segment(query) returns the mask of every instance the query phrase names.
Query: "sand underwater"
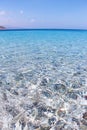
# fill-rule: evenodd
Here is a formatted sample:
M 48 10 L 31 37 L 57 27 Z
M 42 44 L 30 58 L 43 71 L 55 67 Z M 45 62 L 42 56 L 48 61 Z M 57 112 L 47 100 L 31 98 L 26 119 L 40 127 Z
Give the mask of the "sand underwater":
M 0 31 L 0 130 L 87 130 L 87 31 L 75 30 L 22 30 L 18 31 L 15 30 L 11 31 Z

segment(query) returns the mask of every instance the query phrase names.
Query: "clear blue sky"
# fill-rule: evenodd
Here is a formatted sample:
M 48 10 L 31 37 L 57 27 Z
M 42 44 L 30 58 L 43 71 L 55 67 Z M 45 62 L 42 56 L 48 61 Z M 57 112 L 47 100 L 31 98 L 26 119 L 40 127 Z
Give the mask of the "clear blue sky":
M 0 25 L 11 27 L 15 27 L 32 28 L 80 28 L 87 29 L 87 0 L 0 0 Z

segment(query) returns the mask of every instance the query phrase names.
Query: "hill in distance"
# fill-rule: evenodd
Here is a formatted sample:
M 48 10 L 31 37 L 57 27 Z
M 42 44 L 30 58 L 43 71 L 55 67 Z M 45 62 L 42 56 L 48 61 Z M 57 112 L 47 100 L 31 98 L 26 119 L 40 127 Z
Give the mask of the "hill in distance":
M 7 29 L 3 26 L 0 26 L 0 30 L 2 30 Z

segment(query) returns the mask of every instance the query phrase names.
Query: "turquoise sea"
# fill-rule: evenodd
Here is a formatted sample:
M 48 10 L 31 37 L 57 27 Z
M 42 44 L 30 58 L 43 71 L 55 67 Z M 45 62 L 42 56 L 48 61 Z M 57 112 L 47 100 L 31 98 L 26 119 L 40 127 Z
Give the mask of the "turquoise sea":
M 84 95 L 85 97 L 87 93 L 87 40 L 87 31 L 83 30 L 13 30 L 9 31 L 0 31 L 0 91 L 6 94 L 5 101 L 4 100 L 1 94 L 0 100 L 3 100 L 4 104 L 0 106 L 0 110 L 3 113 L 7 112 L 7 116 L 2 116 L 0 113 L 0 118 L 4 120 L 10 120 L 5 122 L 4 128 L 8 126 L 7 124 L 13 120 L 16 115 L 16 114 L 12 115 L 3 105 L 7 105 L 11 107 L 15 107 L 16 110 L 17 108 L 17 114 L 19 114 L 20 108 L 20 107 L 25 110 L 27 111 L 26 107 L 20 102 L 22 101 L 27 102 L 23 104 L 33 104 L 34 102 L 30 96 L 33 97 L 37 96 L 39 93 L 42 96 L 38 98 L 45 98 L 39 102 L 44 102 L 45 106 L 49 107 L 49 106 L 55 109 L 59 109 L 63 107 L 67 106 L 67 112 L 64 111 L 66 115 L 61 115 L 61 113 L 59 113 L 61 117 L 62 120 L 62 118 L 67 122 L 71 123 L 72 124 L 68 125 L 66 130 L 72 130 L 68 128 L 68 127 L 72 127 L 73 130 L 74 128 L 73 121 L 71 121 L 71 120 L 73 116 L 79 120 L 79 123 L 82 116 L 86 109 L 84 103 L 85 103 L 84 99 Z M 52 112 L 48 118 L 54 117 L 56 115 Z M 75 127 L 77 127 L 77 130 L 81 130 L 80 126 L 76 123 Z M 40 114 L 40 126 L 43 121 L 43 119 Z M 83 104 L 80 104 L 80 101 L 84 102 Z M 55 118 L 55 122 L 59 119 Z M 45 99 L 48 103 L 46 105 Z M 34 106 L 34 108 L 39 108 L 36 106 Z M 33 126 L 32 127 L 32 129 L 36 129 Z M 34 121 L 37 121 L 36 117 Z M 30 113 L 29 114 L 33 113 L 29 111 Z M 36 95 L 34 95 L 34 91 L 35 93 Z M 14 98 L 12 98 L 12 94 L 13 96 Z M 9 116 L 8 118 L 8 114 L 9 112 Z M 32 90 L 34 89 L 35 91 Z M 49 125 L 49 120 L 48 123 Z
M 25 68 L 35 72 L 33 73 L 37 73 L 37 71 L 40 75 L 42 72 L 44 76 L 46 75 L 50 76 L 51 74 L 56 78 L 57 75 L 62 74 L 62 75 L 66 73 L 65 77 L 66 76 L 71 75 L 75 72 L 79 71 L 79 69 L 86 68 L 87 56 L 87 31 L 83 31 L 61 30 L 24 30 L 22 31 L 0 31 L 0 70 L 5 72 L 8 73 L 15 70 L 18 71 L 23 71 L 24 67 Z

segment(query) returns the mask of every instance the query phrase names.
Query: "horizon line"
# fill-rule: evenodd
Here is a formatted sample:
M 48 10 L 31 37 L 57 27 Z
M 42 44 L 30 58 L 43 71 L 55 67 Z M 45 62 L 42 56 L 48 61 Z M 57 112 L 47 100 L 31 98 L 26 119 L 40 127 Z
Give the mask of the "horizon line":
M 0 29 L 0 31 L 9 31 L 16 30 L 18 31 L 23 30 L 27 30 L 25 31 L 30 30 L 66 30 L 79 31 L 87 31 L 87 29 L 75 28 L 6 28 L 4 29 Z

